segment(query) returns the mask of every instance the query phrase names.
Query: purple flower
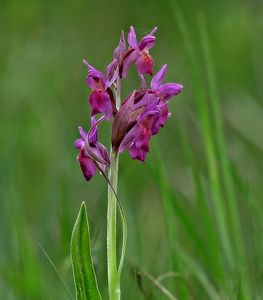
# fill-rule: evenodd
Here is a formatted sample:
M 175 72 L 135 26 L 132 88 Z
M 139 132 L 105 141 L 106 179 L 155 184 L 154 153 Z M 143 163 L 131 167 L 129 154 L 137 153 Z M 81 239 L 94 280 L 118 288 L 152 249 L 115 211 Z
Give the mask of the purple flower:
M 156 108 L 159 112 L 159 118 L 155 124 L 153 129 L 152 134 L 157 134 L 160 128 L 164 126 L 165 123 L 171 114 L 168 110 L 168 100 L 182 91 L 183 87 L 181 84 L 175 83 L 163 83 L 164 78 L 166 74 L 167 69 L 167 65 L 163 65 L 161 69 L 154 75 L 151 81 L 150 88 L 151 89 L 147 89 L 147 85 L 145 80 L 143 76 L 140 76 L 142 80 L 142 86 L 141 90 L 147 91 L 148 93 L 156 95 L 158 97 L 159 101 L 156 106 Z M 141 100 L 135 105 L 140 106 L 145 104 Z
M 128 151 L 132 159 L 136 159 L 144 162 L 147 155 L 149 151 L 149 144 L 152 133 L 152 129 L 154 125 L 158 118 L 158 111 L 148 111 L 141 115 L 134 126 L 125 136 L 119 148 L 119 152 L 121 153 L 126 150 Z
M 88 181 L 95 175 L 97 167 L 101 171 L 105 172 L 107 166 L 109 166 L 110 162 L 108 151 L 106 147 L 100 143 L 97 142 L 98 138 L 97 131 L 97 126 L 96 121 L 94 117 L 92 117 L 91 122 L 92 126 L 89 133 L 85 132 L 83 128 L 79 126 L 79 130 L 81 138 L 76 140 L 74 144 L 76 148 L 80 150 L 79 154 L 76 159 L 79 161 L 82 172 L 86 180 Z
M 99 113 L 104 113 L 106 119 L 110 119 L 116 110 L 114 97 L 112 92 L 110 88 L 117 79 L 119 75 L 118 66 L 116 69 L 116 60 L 112 60 L 114 61 L 106 68 L 105 76 L 99 71 L 89 64 L 84 60 L 84 64 L 88 67 L 88 75 L 86 79 L 86 84 L 93 90 L 89 98 L 89 102 L 91 106 L 92 110 L 91 115 L 93 116 Z
M 183 87 L 181 84 L 175 83 L 168 83 L 162 84 L 167 70 L 167 66 L 166 64 L 162 66 L 162 67 L 153 77 L 151 81 L 151 87 L 150 92 L 154 93 L 155 95 L 159 97 L 160 101 L 158 105 L 158 109 L 160 114 L 158 120 L 155 124 L 153 130 L 153 134 L 157 134 L 158 133 L 160 128 L 164 126 L 165 123 L 170 116 L 171 114 L 168 110 L 168 106 L 167 104 L 169 99 L 178 94 L 182 91 Z
M 146 92 L 142 98 L 135 105 L 136 96 L 140 98 L 140 93 L 133 92 L 131 96 L 127 98 L 124 102 L 115 118 L 113 123 L 112 142 L 113 148 L 121 153 L 127 150 L 132 158 L 137 160 L 144 161 L 149 150 L 149 143 L 154 127 L 160 116 L 159 110 L 157 106 L 160 99 L 156 95 Z
M 112 145 L 115 150 L 121 152 L 127 150 L 132 158 L 144 161 L 149 150 L 149 144 L 151 136 L 157 134 L 164 125 L 171 114 L 168 109 L 168 100 L 172 97 L 180 93 L 183 87 L 181 84 L 173 83 L 162 83 L 166 74 L 167 65 L 164 65 L 153 77 L 151 81 L 151 88 L 147 90 L 147 86 L 143 76 L 141 76 L 142 80 L 142 86 L 139 91 L 135 91 L 122 103 L 121 107 L 114 120 L 112 134 Z
M 166 64 L 162 66 L 162 67 L 153 77 L 151 81 L 151 91 L 157 95 L 160 99 L 161 101 L 165 101 L 178 94 L 182 91 L 183 87 L 181 84 L 175 83 L 168 83 L 162 84 L 163 81 L 166 74 L 167 69 L 167 65 Z
M 124 59 L 122 69 L 122 78 L 126 78 L 129 66 L 134 62 L 135 62 L 137 69 L 139 74 L 148 74 L 152 75 L 153 73 L 154 60 L 149 53 L 149 49 L 153 48 L 155 41 L 155 37 L 153 34 L 156 32 L 157 28 L 156 26 L 150 33 L 143 37 L 138 44 L 135 30 L 131 25 L 130 30 L 128 37 L 128 42 L 130 46 Z

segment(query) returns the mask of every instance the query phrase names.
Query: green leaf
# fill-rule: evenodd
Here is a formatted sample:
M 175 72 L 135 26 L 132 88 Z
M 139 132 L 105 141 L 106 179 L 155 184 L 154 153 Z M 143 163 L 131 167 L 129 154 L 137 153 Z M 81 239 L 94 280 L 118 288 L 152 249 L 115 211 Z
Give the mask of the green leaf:
M 71 240 L 71 250 L 70 248 L 73 269 L 73 273 L 75 285 L 76 293 L 76 300 L 101 300 L 101 298 L 97 283 L 96 277 L 91 256 L 89 228 L 85 202 L 83 202 L 80 209 L 76 222 L 73 229 Z

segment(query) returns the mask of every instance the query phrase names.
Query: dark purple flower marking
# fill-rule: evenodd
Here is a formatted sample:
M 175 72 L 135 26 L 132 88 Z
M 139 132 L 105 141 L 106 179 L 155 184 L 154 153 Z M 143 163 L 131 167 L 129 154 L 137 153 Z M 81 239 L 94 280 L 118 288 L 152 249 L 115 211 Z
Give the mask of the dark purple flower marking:
M 88 182 L 95 174 L 97 168 L 105 172 L 106 168 L 110 163 L 108 151 L 105 146 L 97 142 L 98 138 L 97 131 L 97 123 L 94 117 L 92 117 L 91 122 L 91 128 L 88 134 L 82 127 L 79 127 L 79 131 L 82 138 L 76 140 L 74 144 L 76 148 L 80 150 L 79 154 L 76 159 L 79 161 L 84 177 Z

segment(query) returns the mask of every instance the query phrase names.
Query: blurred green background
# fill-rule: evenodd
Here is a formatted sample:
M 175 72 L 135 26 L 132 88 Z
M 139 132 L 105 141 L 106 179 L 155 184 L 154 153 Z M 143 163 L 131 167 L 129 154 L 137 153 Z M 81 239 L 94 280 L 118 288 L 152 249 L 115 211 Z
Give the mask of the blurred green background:
M 93 255 L 103 299 L 107 299 L 106 258 L 106 182 L 98 174 L 89 184 L 84 181 L 76 159 L 77 152 L 72 143 L 78 137 L 77 126 L 88 127 L 89 111 L 87 100 L 89 91 L 85 84 L 86 69 L 81 62 L 85 58 L 102 71 L 111 59 L 122 29 L 127 33 L 130 25 L 134 25 L 140 37 L 158 25 L 156 46 L 151 52 L 155 59 L 157 71 L 164 62 L 168 64 L 167 80 L 184 84 L 184 92 L 169 103 L 173 114 L 166 126 L 151 142 L 151 152 L 144 165 L 130 159 L 126 152 L 121 158 L 119 192 L 128 220 L 128 247 L 122 282 L 122 299 L 169 299 L 156 285 L 167 288 L 171 299 L 263 299 L 263 175 L 263 112 L 262 101 L 263 1 L 227 0 L 218 1 L 198 0 L 131 1 L 49 0 L 1 0 L 0 7 L 0 115 L 0 185 L 1 197 L 0 220 L 0 300 L 27 299 L 68 299 L 68 295 L 41 249 L 45 249 L 68 288 L 74 294 L 72 274 L 69 256 L 69 245 L 72 228 L 81 202 L 86 201 L 90 223 Z M 133 67 L 123 89 L 123 96 L 140 85 Z M 109 127 L 103 125 L 100 131 L 100 139 L 109 146 Z

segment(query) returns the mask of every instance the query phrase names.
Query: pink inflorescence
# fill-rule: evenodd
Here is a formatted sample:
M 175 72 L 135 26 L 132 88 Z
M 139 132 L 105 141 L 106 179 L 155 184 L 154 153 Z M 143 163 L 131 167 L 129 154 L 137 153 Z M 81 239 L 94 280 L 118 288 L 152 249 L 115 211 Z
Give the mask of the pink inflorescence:
M 149 144 L 151 136 L 157 134 L 171 115 L 168 109 L 168 103 L 169 99 L 181 92 L 183 88 L 182 84 L 174 83 L 163 83 L 167 68 L 167 65 L 163 65 L 157 73 L 153 76 L 154 60 L 148 51 L 154 46 L 156 37 L 154 35 L 157 29 L 155 28 L 138 42 L 134 29 L 131 25 L 128 35 L 128 49 L 126 46 L 125 36 L 123 31 L 118 45 L 114 52 L 112 61 L 107 67 L 104 74 L 93 67 L 87 61 L 83 61 L 88 69 L 88 75 L 85 81 L 92 91 L 89 97 L 89 103 L 91 107 L 91 128 L 87 133 L 79 126 L 81 138 L 75 141 L 75 147 L 80 150 L 77 158 L 79 162 L 84 176 L 89 181 L 95 173 L 97 168 L 100 172 L 105 172 L 106 168 L 110 165 L 110 160 L 107 148 L 98 142 L 97 126 L 103 121 L 113 119 L 111 144 L 113 151 L 121 153 L 127 150 L 131 158 L 144 162 L 149 150 Z M 129 68 L 133 64 L 135 64 L 141 81 L 141 87 L 137 90 L 135 90 L 123 100 L 119 108 L 116 102 L 120 81 L 126 78 Z M 144 77 L 147 73 L 152 77 L 149 88 Z M 96 120 L 95 115 L 101 114 L 100 118 Z

